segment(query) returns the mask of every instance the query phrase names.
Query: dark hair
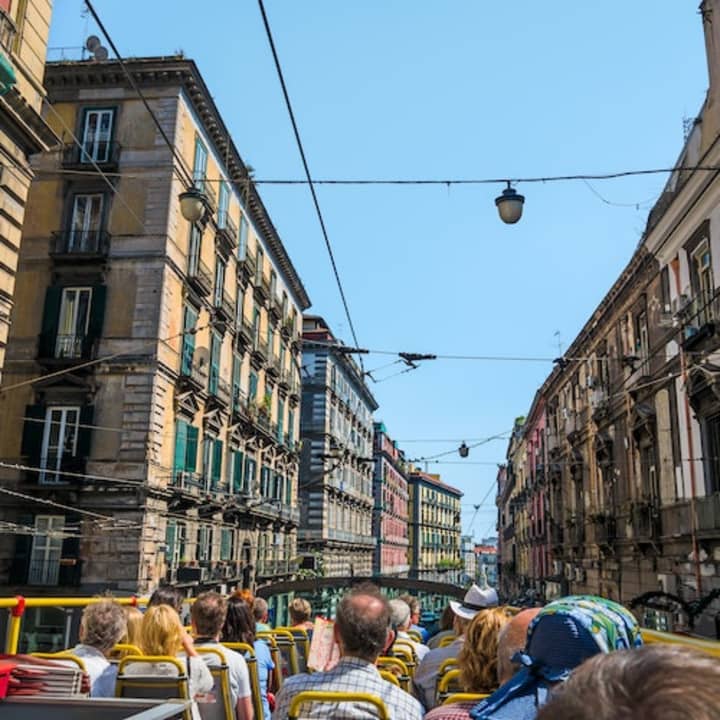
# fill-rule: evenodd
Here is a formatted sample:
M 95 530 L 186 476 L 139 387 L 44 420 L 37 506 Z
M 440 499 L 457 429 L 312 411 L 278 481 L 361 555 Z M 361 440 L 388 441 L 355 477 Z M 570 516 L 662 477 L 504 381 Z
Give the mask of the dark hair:
M 245 600 L 234 595 L 227 600 L 227 612 L 224 624 L 221 631 L 222 639 L 227 642 L 243 642 L 252 646 L 255 640 L 255 623 Z
M 204 637 L 214 637 L 220 633 L 223 627 L 227 613 L 227 601 L 217 592 L 210 591 L 199 595 L 191 608 L 191 616 L 198 634 Z
M 720 662 L 708 654 L 683 646 L 653 644 L 641 648 L 596 655 L 581 665 L 566 682 L 553 693 L 549 703 L 538 713 L 537 720 L 686 720 L 710 720 L 720 717 Z
M 443 611 L 439 621 L 438 630 L 441 631 L 447 631 L 453 629 L 453 624 L 455 615 L 450 605 L 447 605 Z
M 346 653 L 364 659 L 375 660 L 385 646 L 390 625 L 390 607 L 388 601 L 376 588 L 365 586 L 356 589 L 344 596 L 337 608 L 335 622 Z
M 148 602 L 148 607 L 160 605 L 168 605 L 176 610 L 180 616 L 182 612 L 182 608 L 185 597 L 182 591 L 170 585 L 161 585 L 153 592 Z

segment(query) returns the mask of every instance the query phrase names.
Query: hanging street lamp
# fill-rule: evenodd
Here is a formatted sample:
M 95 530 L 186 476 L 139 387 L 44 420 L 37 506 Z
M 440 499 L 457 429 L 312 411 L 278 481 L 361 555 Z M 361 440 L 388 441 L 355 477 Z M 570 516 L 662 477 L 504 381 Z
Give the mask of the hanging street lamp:
M 507 181 L 507 188 L 503 190 L 501 195 L 496 198 L 495 201 L 501 220 L 507 224 L 514 224 L 518 222 L 522 216 L 524 200 L 524 196 L 518 194 L 511 186 L 510 181 Z
M 458 452 L 461 458 L 465 458 L 468 457 L 470 448 L 467 445 L 464 440 L 458 449 Z

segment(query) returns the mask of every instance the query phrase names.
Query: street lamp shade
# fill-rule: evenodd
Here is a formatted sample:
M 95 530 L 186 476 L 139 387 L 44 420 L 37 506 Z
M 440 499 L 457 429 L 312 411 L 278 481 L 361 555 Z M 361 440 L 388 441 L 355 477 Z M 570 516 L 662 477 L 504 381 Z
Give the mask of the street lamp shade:
M 206 210 L 206 197 L 201 191 L 195 188 L 188 188 L 187 190 L 179 194 L 180 207 L 183 218 L 189 222 L 194 223 L 201 220 Z
M 522 216 L 524 200 L 524 196 L 520 195 L 510 186 L 510 182 L 508 181 L 508 187 L 503 190 L 502 194 L 495 199 L 495 203 L 502 221 L 507 224 L 513 224 L 518 222 Z
M 469 453 L 469 448 L 465 442 L 463 441 L 459 448 L 458 449 L 459 454 L 461 458 L 465 458 L 468 457 Z

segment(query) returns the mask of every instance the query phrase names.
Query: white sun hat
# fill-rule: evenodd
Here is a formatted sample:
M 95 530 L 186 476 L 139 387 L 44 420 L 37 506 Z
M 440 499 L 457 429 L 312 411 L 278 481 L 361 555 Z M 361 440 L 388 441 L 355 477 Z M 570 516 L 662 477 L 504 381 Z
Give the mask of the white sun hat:
M 473 584 L 466 593 L 462 602 L 454 601 L 450 601 L 450 606 L 453 612 L 460 617 L 466 619 L 471 619 L 480 611 L 488 608 L 497 606 L 499 602 L 497 591 L 493 588 L 489 587 L 483 590 L 478 585 Z

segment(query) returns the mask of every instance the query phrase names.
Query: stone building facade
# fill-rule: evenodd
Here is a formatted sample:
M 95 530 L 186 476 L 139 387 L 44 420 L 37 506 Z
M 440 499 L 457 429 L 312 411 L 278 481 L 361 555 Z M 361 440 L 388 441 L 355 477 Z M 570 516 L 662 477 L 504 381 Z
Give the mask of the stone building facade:
M 375 502 L 373 521 L 373 534 L 377 541 L 374 557 L 373 574 L 387 576 L 407 577 L 409 568 L 408 555 L 408 503 L 407 464 L 404 454 L 390 438 L 383 423 L 374 423 L 374 456 L 375 460 L 373 483 Z
M 36 161 L 42 176 L 31 187 L 16 292 L 24 311 L 15 315 L 7 361 L 11 383 L 29 383 L 0 397 L 3 417 L 15 419 L 0 438 L 0 457 L 23 468 L 3 471 L 4 482 L 23 494 L 2 505 L 2 517 L 34 532 L 0 543 L 0 578 L 15 589 L 39 595 L 40 587 L 69 586 L 86 595 L 105 588 L 143 593 L 166 580 L 195 591 L 210 587 L 251 586 L 293 577 L 296 560 L 301 315 L 309 300 L 195 63 L 181 58 L 140 58 L 128 65 L 173 146 L 174 154 L 164 142 L 153 120 L 115 61 L 49 63 L 45 82 L 55 111 L 48 119 L 65 144 L 59 152 L 45 153 Z M 194 225 L 182 217 L 178 196 L 186 187 L 185 175 L 205 196 L 206 212 Z M 56 504 L 37 505 L 35 498 Z
M 45 151 L 60 142 L 42 116 L 42 107 L 45 94 L 43 75 L 52 10 L 50 0 L 0 0 L 0 378 L 4 367 L 11 315 L 14 305 L 15 279 L 28 193 L 34 173 L 30 163 L 30 156 Z
M 439 475 L 426 473 L 414 468 L 408 474 L 410 510 L 410 567 L 409 576 L 416 579 L 459 584 L 464 565 L 460 552 L 461 528 L 461 500 L 463 493 L 459 490 L 442 482 Z
M 717 174 L 691 168 L 718 164 L 720 155 L 720 2 L 703 1 L 700 14 L 705 30 L 710 83 L 707 98 L 680 154 L 675 170 L 649 216 L 644 236 L 632 259 L 538 392 L 534 408 L 544 413 L 544 440 L 538 454 L 529 451 L 535 427 L 523 422 L 510 445 L 499 492 L 500 537 L 513 536 L 517 563 L 501 582 L 508 592 L 532 591 L 548 598 L 569 592 L 593 592 L 643 607 L 665 607 L 664 626 L 692 624 L 698 632 L 715 634 L 713 619 L 720 611 L 715 595 L 720 593 L 720 379 L 720 284 L 720 180 Z M 542 497 L 546 520 L 543 542 L 550 545 L 546 564 L 523 564 L 519 558 L 539 543 L 537 536 L 520 537 L 520 527 L 537 525 L 538 507 L 532 499 Z M 501 548 L 504 571 L 507 546 Z
M 370 576 L 376 542 L 372 532 L 373 505 L 373 414 L 378 405 L 365 383 L 361 370 L 333 335 L 322 317 L 306 315 L 303 320 L 302 381 L 302 415 L 301 419 L 302 451 L 300 467 L 300 525 L 298 545 L 304 569 L 327 577 Z

